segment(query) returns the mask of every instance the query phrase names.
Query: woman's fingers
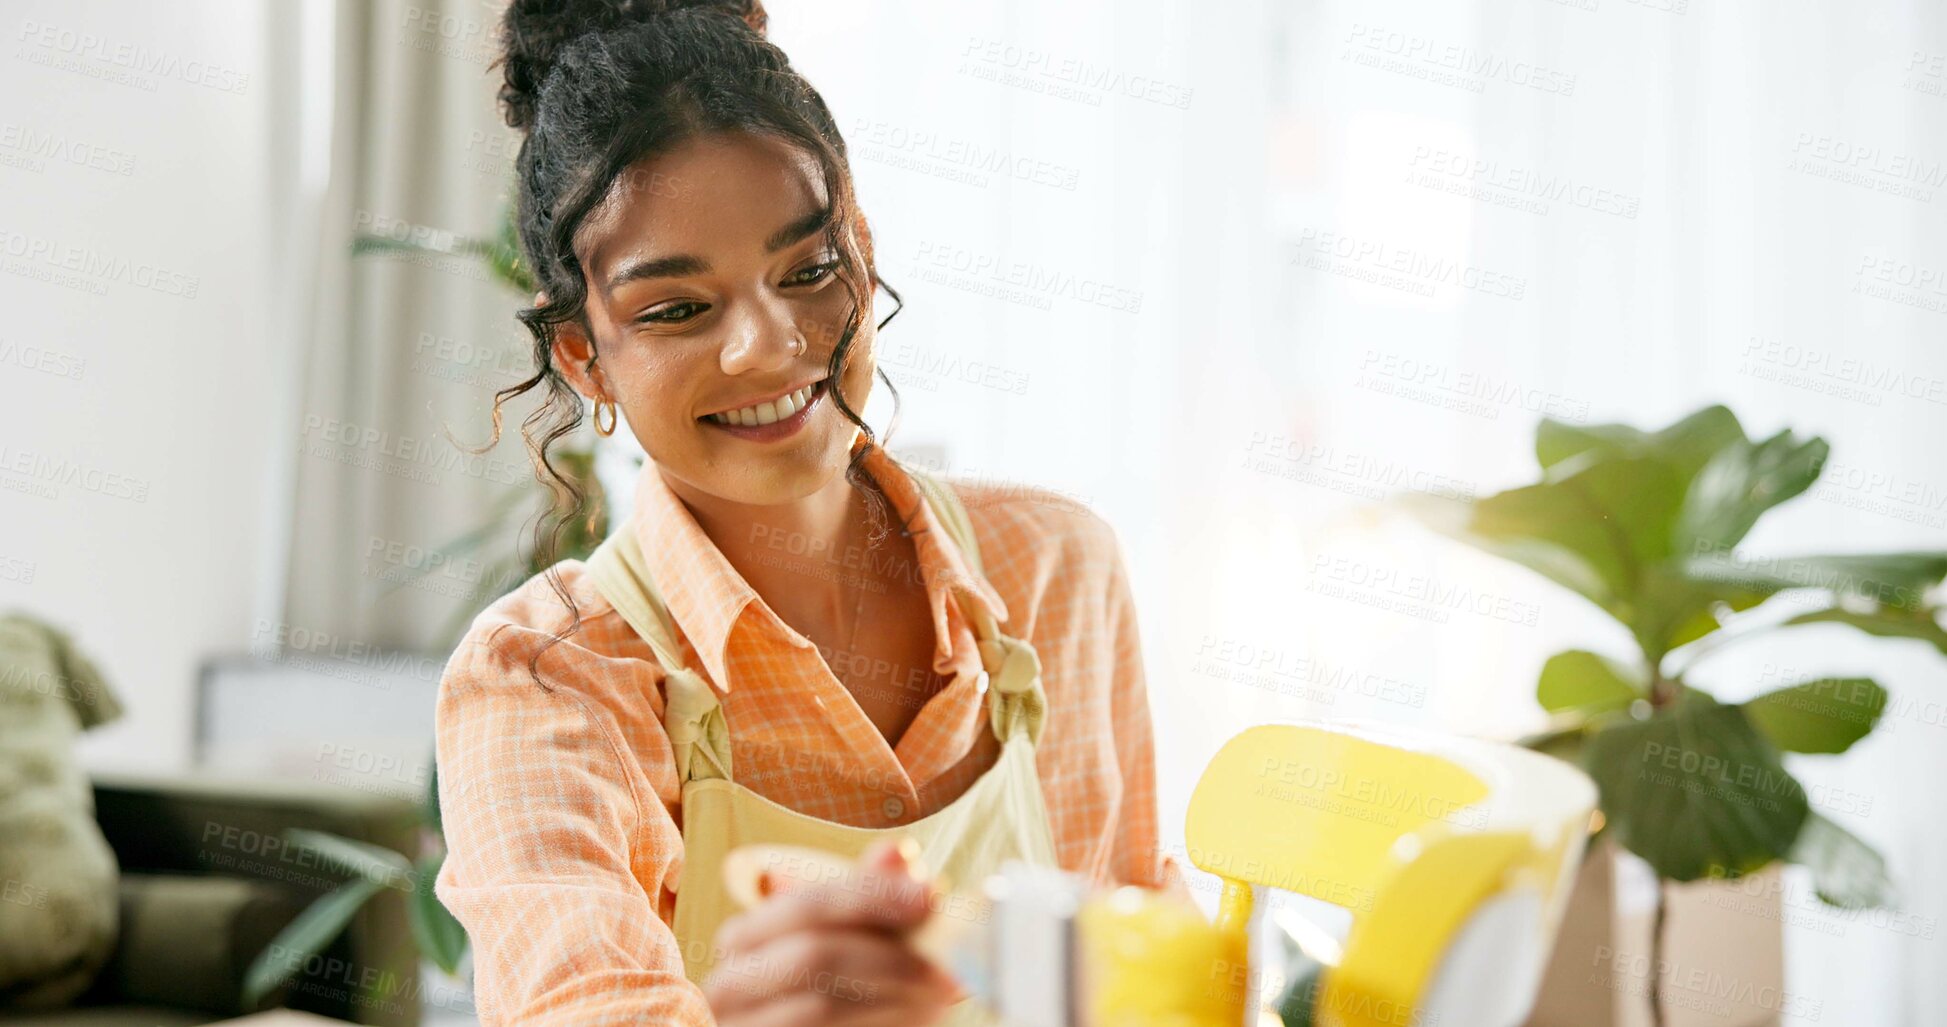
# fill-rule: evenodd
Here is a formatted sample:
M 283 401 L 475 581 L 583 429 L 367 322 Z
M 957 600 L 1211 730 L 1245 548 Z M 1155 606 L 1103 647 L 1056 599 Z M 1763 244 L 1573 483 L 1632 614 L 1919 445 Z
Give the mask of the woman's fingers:
M 704 985 L 705 995 L 720 1022 L 737 1027 L 783 1027 L 796 1024 L 905 1025 L 932 1023 L 966 993 L 951 975 L 914 949 L 910 932 L 929 918 L 936 895 L 932 883 L 915 880 L 904 850 L 890 840 L 876 844 L 854 865 L 813 882 L 783 877 L 759 904 L 724 921 L 714 940 L 720 956 Z
M 746 949 L 729 951 L 715 966 L 703 985 L 706 996 L 719 1017 L 755 1010 L 783 1001 L 800 1002 L 800 992 L 818 996 L 830 1008 L 866 1012 L 889 1008 L 913 1012 L 947 1005 L 956 997 L 957 987 L 949 975 L 913 950 L 904 939 L 875 928 L 820 928 L 793 932 Z
M 903 933 L 926 921 L 933 902 L 932 885 L 912 879 L 897 851 L 882 841 L 859 864 L 842 878 L 811 883 L 779 879 L 771 896 L 757 906 L 726 919 L 714 939 L 719 951 L 730 952 L 755 948 L 772 939 L 792 932 L 826 928 L 869 927 Z

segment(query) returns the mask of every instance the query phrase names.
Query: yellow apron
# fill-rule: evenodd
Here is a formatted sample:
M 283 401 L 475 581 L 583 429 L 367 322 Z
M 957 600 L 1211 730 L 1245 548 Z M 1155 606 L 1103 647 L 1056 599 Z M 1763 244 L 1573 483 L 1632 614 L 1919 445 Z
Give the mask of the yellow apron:
M 649 575 L 633 531 L 625 529 L 606 540 L 588 560 L 596 587 L 650 646 L 665 672 L 665 728 L 671 741 L 682 786 L 684 865 L 677 889 L 672 925 L 690 980 L 701 985 L 718 958 L 713 943 L 718 926 L 737 910 L 719 873 L 728 851 L 752 843 L 803 845 L 854 859 L 880 838 L 910 836 L 920 844 L 926 865 L 968 890 L 1012 859 L 1057 867 L 1053 836 L 1035 766 L 1035 750 L 1047 709 L 1037 656 L 1029 643 L 1003 635 L 981 607 L 954 596 L 972 622 L 984 666 L 990 726 L 1002 745 L 995 765 L 949 805 L 912 823 L 892 828 L 853 827 L 806 815 L 767 798 L 732 780 L 729 728 L 715 690 L 681 661 L 673 623 Z M 908 470 L 976 575 L 982 573 L 977 544 L 963 507 L 948 486 Z M 943 1024 L 986 1025 L 1000 1022 L 969 998 L 955 1005 Z

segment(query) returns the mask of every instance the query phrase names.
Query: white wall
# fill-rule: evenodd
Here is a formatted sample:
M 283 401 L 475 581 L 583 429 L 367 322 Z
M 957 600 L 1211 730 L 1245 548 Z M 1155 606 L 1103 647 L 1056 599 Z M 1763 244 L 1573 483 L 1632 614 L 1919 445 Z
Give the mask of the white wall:
M 80 4 L 35 0 L 7 5 L 0 33 L 0 308 L 0 565 L 0 606 L 36 614 L 70 630 L 103 667 L 129 710 L 123 721 L 91 734 L 83 752 L 90 765 L 169 766 L 187 756 L 191 686 L 202 654 L 249 646 L 253 595 L 262 567 L 263 494 L 273 449 L 274 357 L 280 344 L 271 322 L 271 101 L 275 74 L 266 54 L 265 7 L 221 2 Z

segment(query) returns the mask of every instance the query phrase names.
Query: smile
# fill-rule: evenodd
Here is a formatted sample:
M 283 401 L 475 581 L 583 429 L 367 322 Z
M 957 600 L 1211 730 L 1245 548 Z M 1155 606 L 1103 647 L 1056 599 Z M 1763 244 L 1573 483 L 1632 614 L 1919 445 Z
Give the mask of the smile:
M 698 419 L 704 423 L 742 437 L 763 440 L 780 439 L 794 434 L 808 420 L 812 409 L 825 394 L 827 380 L 821 380 L 768 401 L 732 410 L 710 414 Z

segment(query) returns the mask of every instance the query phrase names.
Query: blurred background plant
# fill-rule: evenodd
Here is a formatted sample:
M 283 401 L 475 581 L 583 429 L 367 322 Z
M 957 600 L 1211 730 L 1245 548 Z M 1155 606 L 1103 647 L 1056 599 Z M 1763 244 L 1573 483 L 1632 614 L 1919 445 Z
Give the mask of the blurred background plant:
M 464 930 L 433 893 L 433 885 L 445 857 L 439 802 L 436 760 L 422 803 L 421 851 L 415 857 L 319 831 L 287 831 L 286 843 L 313 853 L 320 862 L 346 875 L 346 881 L 308 907 L 254 960 L 246 979 L 246 996 L 253 1005 L 334 941 L 366 902 L 389 887 L 407 892 L 411 927 L 422 954 L 448 974 L 457 974 L 468 944 Z M 530 489 L 512 491 L 485 511 L 478 525 L 444 545 L 412 574 L 390 581 L 388 591 L 404 588 L 436 568 L 474 559 L 482 570 L 478 580 L 493 583 L 474 604 L 460 608 L 445 632 L 456 640 L 479 613 L 523 581 L 548 569 L 539 549 L 521 529 L 538 516 L 558 525 L 555 559 L 585 559 L 608 534 L 610 509 L 596 471 L 596 452 L 591 436 L 567 440 L 549 452 L 556 470 L 588 498 L 583 516 L 570 516 L 566 497 L 536 478 Z M 447 247 L 377 235 L 362 235 L 353 241 L 354 256 L 399 253 L 458 255 L 474 258 L 524 302 L 534 296 L 535 283 L 520 261 L 511 208 L 507 207 L 493 239 L 459 238 Z
M 1880 904 L 1890 897 L 1883 861 L 1872 849 L 1809 808 L 1804 790 L 1782 764 L 1780 753 L 1838 754 L 1873 730 L 1887 702 L 1886 690 L 1868 677 L 1835 677 L 1797 682 L 1740 703 L 1724 704 L 1687 682 L 1695 668 L 1723 649 L 1796 624 L 1838 623 L 1875 636 L 1921 640 L 1947 654 L 1936 588 L 1947 575 L 1947 551 L 1745 558 L 1735 548 L 1764 513 L 1806 491 L 1818 478 L 1829 450 L 1826 441 L 1785 432 L 1752 441 L 1729 409 L 1713 405 L 1655 433 L 1620 425 L 1581 426 L 1543 419 L 1535 437 L 1540 481 L 1479 499 L 1413 498 L 1407 503 L 1423 522 L 1482 550 L 1516 562 L 1592 601 L 1626 628 L 1638 651 L 1623 659 L 1575 648 L 1548 658 L 1538 678 L 1537 699 L 1552 716 L 1550 729 L 1528 740 L 1532 746 L 1581 765 L 1598 782 L 1606 830 L 1670 881 L 1750 873 L 1782 858 L 1810 868 L 1822 900 L 1849 908 Z
M 1841 754 L 1874 729 L 1887 704 L 1888 692 L 1870 677 L 1827 677 L 1798 681 L 1738 703 L 1724 703 L 1689 683 L 1695 669 L 1726 648 L 1801 624 L 1838 624 L 1881 638 L 1918 640 L 1947 655 L 1938 587 L 1947 573 L 1947 551 L 1860 553 L 1748 558 L 1736 549 L 1762 515 L 1810 489 L 1826 464 L 1827 442 L 1783 431 L 1762 440 L 1749 439 L 1731 410 L 1713 405 L 1656 432 L 1618 424 L 1584 426 L 1543 419 L 1535 436 L 1539 481 L 1480 499 L 1413 496 L 1403 502 L 1422 522 L 1470 545 L 1528 568 L 1599 606 L 1626 629 L 1636 651 L 1621 657 L 1573 648 L 1546 659 L 1535 692 L 1551 723 L 1525 744 L 1581 766 L 1598 783 L 1603 830 L 1669 881 L 1740 877 L 1782 860 L 1807 866 L 1822 901 L 1848 910 L 1884 905 L 1893 899 L 1885 861 L 1872 847 L 1810 808 L 1805 789 L 1784 766 L 1782 753 Z M 1661 904 L 1652 946 L 1661 947 Z

